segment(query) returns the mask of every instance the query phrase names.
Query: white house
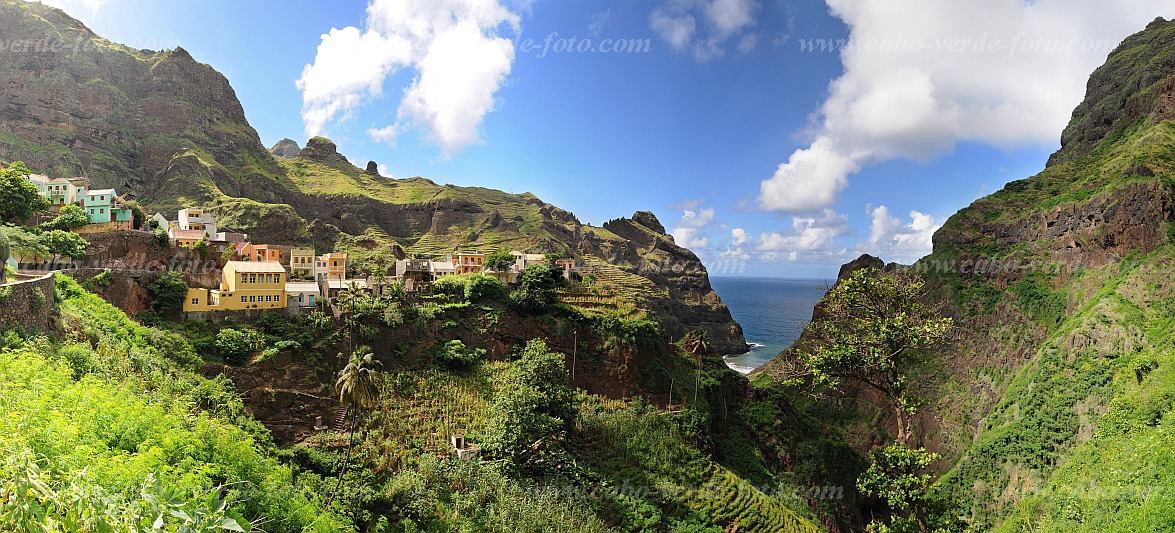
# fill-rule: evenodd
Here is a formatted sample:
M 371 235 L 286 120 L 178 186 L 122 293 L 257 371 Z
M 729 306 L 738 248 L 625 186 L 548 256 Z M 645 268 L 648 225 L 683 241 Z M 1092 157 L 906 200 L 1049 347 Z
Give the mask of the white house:
M 195 230 L 204 231 L 210 241 L 219 242 L 225 241 L 225 233 L 217 233 L 217 220 L 210 214 L 205 212 L 201 209 L 195 208 L 189 208 L 178 211 L 178 216 L 177 225 L 180 230 Z

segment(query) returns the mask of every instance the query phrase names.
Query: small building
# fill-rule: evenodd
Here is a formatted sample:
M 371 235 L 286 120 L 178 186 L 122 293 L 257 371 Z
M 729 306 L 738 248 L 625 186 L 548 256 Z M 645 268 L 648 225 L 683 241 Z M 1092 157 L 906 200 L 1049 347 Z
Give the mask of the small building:
M 156 225 L 159 229 L 168 230 L 170 229 L 171 224 L 162 213 L 158 212 L 151 216 L 151 219 Z
M 336 298 L 339 292 L 344 290 L 365 292 L 369 289 L 365 279 L 344 279 L 342 280 L 323 280 L 319 282 L 327 292 L 327 297 L 332 298 Z
M 486 255 L 478 252 L 462 252 L 450 257 L 453 264 L 456 274 L 468 274 L 473 273 L 478 274 L 482 273 Z
M 457 271 L 455 265 L 450 261 L 429 261 L 430 269 L 430 273 L 434 280 L 447 275 L 455 275 Z
M 285 287 L 287 280 L 285 270 L 278 262 L 228 261 L 222 271 L 222 281 L 219 290 L 199 289 L 195 288 L 189 289 L 183 312 L 261 309 L 281 309 L 286 307 L 287 303 Z
M 57 209 L 65 205 L 75 204 L 81 201 L 88 187 L 88 180 L 84 178 L 50 178 L 45 175 L 28 175 L 27 180 L 37 187 L 39 194 L 49 200 L 52 209 Z
M 293 248 L 290 253 L 290 261 L 289 266 L 292 279 L 302 279 L 313 278 L 314 269 L 315 253 L 313 249 L 307 249 Z
M 329 281 L 333 280 L 340 281 L 346 279 L 346 270 L 347 254 L 339 252 L 332 252 L 317 257 L 315 260 L 314 271 L 314 278 L 318 281 Z
M 206 233 L 202 230 L 187 230 L 175 228 L 168 229 L 168 237 L 174 242 L 176 246 L 191 248 L 207 237 Z
M 207 235 L 210 241 L 214 241 L 218 240 L 218 229 L 215 217 L 201 209 L 195 208 L 182 209 L 178 213 L 177 226 L 182 230 L 197 230 L 204 231 Z
M 396 262 L 396 275 L 399 280 L 403 282 L 410 280 L 417 282 L 429 281 L 431 275 L 430 268 L 430 262 L 423 259 L 403 259 Z
M 95 189 L 86 191 L 81 205 L 86 212 L 92 224 L 112 222 L 124 222 L 129 226 L 133 221 L 133 216 L 131 210 L 123 206 L 122 201 L 114 189 Z
M 317 299 L 321 296 L 319 284 L 314 282 L 286 282 L 285 287 L 287 295 L 287 300 L 289 305 L 304 308 L 311 308 L 315 307 Z
M 255 260 L 257 253 L 256 248 L 249 242 L 240 242 L 233 245 L 233 255 L 235 260 L 250 261 Z
M 263 244 L 257 244 L 253 246 L 255 250 L 254 261 L 273 262 L 280 262 L 280 251 L 274 246 Z
M 561 270 L 565 279 L 570 281 L 572 278 L 572 273 L 576 271 L 576 262 L 572 259 L 564 258 L 555 260 L 555 266 Z

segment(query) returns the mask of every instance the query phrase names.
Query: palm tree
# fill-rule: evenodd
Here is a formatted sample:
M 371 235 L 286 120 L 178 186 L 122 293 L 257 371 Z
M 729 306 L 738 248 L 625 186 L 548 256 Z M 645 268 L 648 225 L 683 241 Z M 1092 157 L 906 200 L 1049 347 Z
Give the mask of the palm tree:
M 712 351 L 712 347 L 705 332 L 701 330 L 693 330 L 686 334 L 682 341 L 682 348 L 693 355 L 697 364 L 694 402 L 697 402 L 700 388 L 701 356 Z
M 353 448 L 359 409 L 374 407 L 379 398 L 380 393 L 377 377 L 381 361 L 375 360 L 371 347 L 361 346 L 352 353 L 346 366 L 340 373 L 336 385 L 341 403 L 350 410 L 351 419 L 348 451 L 334 492 L 323 508 L 329 508 L 340 487 L 348 466 Z

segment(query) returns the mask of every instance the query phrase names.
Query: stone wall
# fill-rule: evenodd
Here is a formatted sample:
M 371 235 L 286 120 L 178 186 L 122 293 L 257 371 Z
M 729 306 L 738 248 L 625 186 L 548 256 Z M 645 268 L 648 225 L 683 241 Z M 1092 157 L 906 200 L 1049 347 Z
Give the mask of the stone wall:
M 51 328 L 55 307 L 53 274 L 51 273 L 40 277 L 17 282 L 0 287 L 0 292 L 8 294 L 0 305 L 0 331 L 16 327 L 29 331 L 46 331 Z

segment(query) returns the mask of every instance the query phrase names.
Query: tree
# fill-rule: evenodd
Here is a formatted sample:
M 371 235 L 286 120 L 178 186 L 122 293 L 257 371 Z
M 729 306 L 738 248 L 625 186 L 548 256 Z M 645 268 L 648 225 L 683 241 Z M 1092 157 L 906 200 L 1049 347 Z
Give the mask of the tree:
M 840 281 L 831 289 L 819 305 L 825 318 L 812 324 L 817 348 L 799 357 L 816 383 L 837 387 L 846 379 L 862 383 L 878 392 L 886 404 L 880 407 L 892 409 L 897 425 L 897 442 L 908 445 L 911 439 L 911 421 L 917 402 L 909 394 L 911 371 L 921 362 L 921 351 L 931 347 L 947 336 L 952 323 L 951 319 L 937 317 L 938 308 L 925 305 L 924 281 L 913 275 L 902 273 L 884 273 L 874 268 L 860 269 Z
M 61 207 L 56 217 L 51 221 L 41 225 L 41 229 L 45 231 L 58 230 L 62 230 L 67 231 L 85 226 L 90 222 L 89 217 L 81 207 L 72 204 Z
M 369 346 L 361 346 L 350 355 L 348 363 L 340 373 L 336 384 L 341 404 L 350 410 L 351 418 L 349 444 L 347 454 L 334 492 L 323 507 L 329 508 L 341 485 L 349 463 L 354 445 L 354 439 L 357 423 L 358 410 L 375 406 L 380 396 L 378 381 L 378 367 L 383 366 L 375 358 Z
M 555 299 L 555 290 L 563 281 L 562 274 L 558 269 L 546 264 L 534 264 L 526 267 L 519 277 L 518 286 L 510 295 L 510 302 L 512 306 L 521 311 L 538 314 L 546 311 Z
M 543 341 L 535 339 L 527 343 L 519 360 L 511 364 L 502 374 L 490 410 L 490 420 L 486 427 L 484 447 L 491 455 L 505 459 L 517 466 L 534 473 L 542 473 L 545 469 L 559 468 L 566 461 L 565 436 L 574 425 L 577 415 L 574 393 L 568 385 L 568 377 L 563 355 L 551 352 Z
M 188 286 L 182 275 L 176 272 L 166 272 L 147 286 L 152 298 L 152 309 L 161 316 L 167 316 L 180 312 L 188 292 Z
M 6 226 L 0 226 L 0 233 L 6 234 L 9 242 L 9 250 L 10 256 L 16 257 L 21 260 L 30 260 L 35 261 L 49 257 L 49 253 L 40 236 L 20 227 L 4 225 Z
M 21 222 L 40 212 L 47 210 L 50 205 L 49 201 L 39 193 L 37 187 L 26 179 L 32 172 L 21 162 L 17 161 L 0 171 L 0 220 L 15 222 Z
M 701 359 L 702 355 L 712 352 L 712 347 L 705 332 L 701 330 L 692 330 L 685 335 L 682 340 L 682 346 L 684 350 L 694 356 L 696 363 L 696 379 L 694 400 L 695 404 L 698 400 L 700 385 L 700 377 L 702 369 L 702 363 Z
M 858 489 L 865 494 L 883 499 L 897 516 L 891 518 L 891 523 L 887 530 L 896 532 L 916 529 L 922 532 L 926 531 L 924 508 L 925 494 L 933 476 L 923 472 L 940 456 L 922 449 L 912 449 L 898 442 L 887 447 L 872 452 L 872 466 L 857 479 Z
M 511 267 L 515 264 L 516 258 L 510 253 L 504 252 L 490 254 L 485 258 L 484 265 L 485 269 L 494 273 L 497 280 L 502 281 L 501 275 L 508 272 Z
M 201 260 L 206 260 L 208 255 L 209 247 L 209 240 L 207 234 L 205 234 L 202 239 L 195 244 L 193 248 L 197 253 L 200 256 Z
M 73 259 L 84 257 L 86 251 L 91 244 L 78 235 L 67 231 L 59 230 L 53 230 L 46 233 L 42 234 L 40 239 L 45 248 L 52 258 L 52 264 L 56 265 L 58 261 L 61 257 L 67 257 Z

